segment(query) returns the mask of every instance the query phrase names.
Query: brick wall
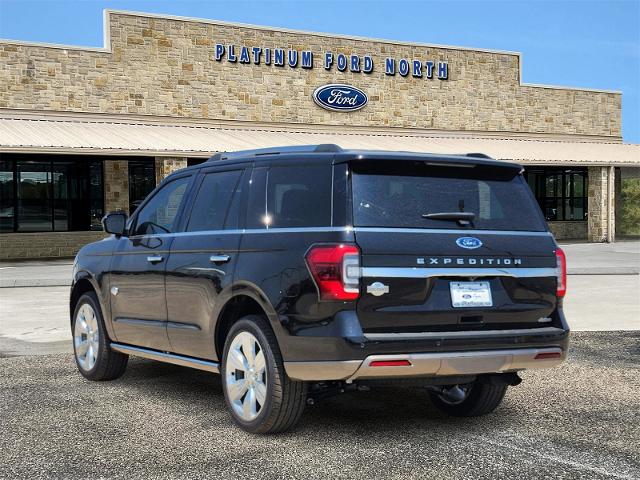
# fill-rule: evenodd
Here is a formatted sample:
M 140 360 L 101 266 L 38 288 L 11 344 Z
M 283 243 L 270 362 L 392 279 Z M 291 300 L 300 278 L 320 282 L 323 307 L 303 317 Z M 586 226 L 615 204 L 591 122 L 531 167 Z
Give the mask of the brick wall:
M 0 235 L 0 260 L 34 259 L 39 258 L 73 257 L 82 246 L 88 243 L 100 240 L 107 235 L 101 231 L 99 232 L 58 232 L 36 233 L 5 233 Z
M 0 42 L 0 108 L 142 114 L 265 122 L 430 128 L 434 129 L 521 132 L 621 136 L 621 94 L 519 85 L 519 55 L 360 40 L 215 24 L 112 13 L 109 20 L 111 52 L 56 48 Z M 313 69 L 235 63 L 215 61 L 214 48 L 216 43 L 313 51 Z M 329 83 L 349 83 L 367 92 L 370 102 L 365 108 L 348 114 L 327 111 L 314 104 L 310 96 L 316 87 Z M 444 80 L 384 75 L 385 57 L 448 62 L 449 79 Z M 324 51 L 347 54 L 371 55 L 375 69 L 369 74 L 325 70 L 321 64 Z

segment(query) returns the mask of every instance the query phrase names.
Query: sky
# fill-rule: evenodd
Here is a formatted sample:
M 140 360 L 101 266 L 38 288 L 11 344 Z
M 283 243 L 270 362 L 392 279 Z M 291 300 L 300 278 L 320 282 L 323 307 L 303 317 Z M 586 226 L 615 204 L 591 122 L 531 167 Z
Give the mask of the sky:
M 523 82 L 623 91 L 623 138 L 625 142 L 640 143 L 640 0 L 530 0 L 472 1 L 452 0 L 426 1 L 378 0 L 334 1 L 330 0 L 262 1 L 173 0 L 169 1 L 130 0 L 110 1 L 104 0 L 0 0 L 0 38 L 103 47 L 103 9 L 107 8 L 203 18 L 313 31 L 415 42 L 522 52 Z

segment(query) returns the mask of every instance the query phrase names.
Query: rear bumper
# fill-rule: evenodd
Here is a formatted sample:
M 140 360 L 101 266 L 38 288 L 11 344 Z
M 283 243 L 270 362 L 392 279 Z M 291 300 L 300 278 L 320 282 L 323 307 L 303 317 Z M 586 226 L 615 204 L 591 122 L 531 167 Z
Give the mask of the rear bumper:
M 552 348 L 535 348 L 461 352 L 421 353 L 370 355 L 363 360 L 294 362 L 285 362 L 285 369 L 291 379 L 306 381 L 319 381 L 342 380 L 349 382 L 359 379 L 428 377 L 482 374 L 512 372 L 527 369 L 540 369 L 554 367 L 566 359 L 566 349 L 554 347 Z M 406 361 L 407 366 L 372 366 L 372 362 L 388 362 L 390 361 Z

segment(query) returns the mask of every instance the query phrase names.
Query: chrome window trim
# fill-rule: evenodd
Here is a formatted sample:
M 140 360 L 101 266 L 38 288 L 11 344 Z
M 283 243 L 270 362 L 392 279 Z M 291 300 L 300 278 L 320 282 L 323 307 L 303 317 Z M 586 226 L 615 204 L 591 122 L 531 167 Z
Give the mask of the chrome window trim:
M 298 233 L 321 232 L 353 232 L 352 227 L 290 227 L 274 228 L 219 230 L 208 230 L 189 232 L 179 232 L 126 237 L 130 239 L 157 238 L 155 237 L 168 238 L 181 236 L 204 235 L 239 234 L 255 234 L 278 233 Z
M 547 267 L 535 268 L 442 268 L 417 267 L 363 267 L 361 270 L 362 277 L 369 278 L 420 278 L 443 277 L 475 277 L 502 276 L 521 278 L 540 277 L 557 277 L 557 272 L 556 268 Z
M 491 230 L 465 230 L 443 229 L 422 229 L 400 228 L 355 227 L 347 226 L 319 227 L 292 227 L 270 228 L 237 229 L 219 230 L 207 230 L 191 232 L 179 232 L 131 236 L 125 238 L 133 239 L 154 238 L 158 237 L 165 238 L 188 235 L 251 234 L 280 233 L 336 232 L 344 232 L 348 233 L 355 232 L 392 233 L 441 233 L 467 235 L 471 234 L 476 235 L 495 235 L 518 236 L 537 236 L 552 237 L 551 232 Z
M 550 237 L 553 235 L 548 231 L 522 231 L 500 230 L 474 230 L 452 229 L 402 228 L 384 227 L 353 227 L 354 232 L 391 233 L 440 233 L 466 235 L 495 235 L 518 236 L 539 236 Z

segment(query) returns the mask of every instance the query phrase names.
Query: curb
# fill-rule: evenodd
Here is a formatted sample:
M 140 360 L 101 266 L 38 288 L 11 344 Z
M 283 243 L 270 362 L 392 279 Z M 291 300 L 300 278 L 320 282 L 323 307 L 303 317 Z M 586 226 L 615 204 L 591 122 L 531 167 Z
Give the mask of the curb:
M 54 280 L 38 279 L 39 280 L 31 279 L 23 279 L 19 280 L 0 280 L 0 288 L 17 288 L 40 287 L 60 287 L 64 286 L 69 287 L 71 286 L 71 281 Z

